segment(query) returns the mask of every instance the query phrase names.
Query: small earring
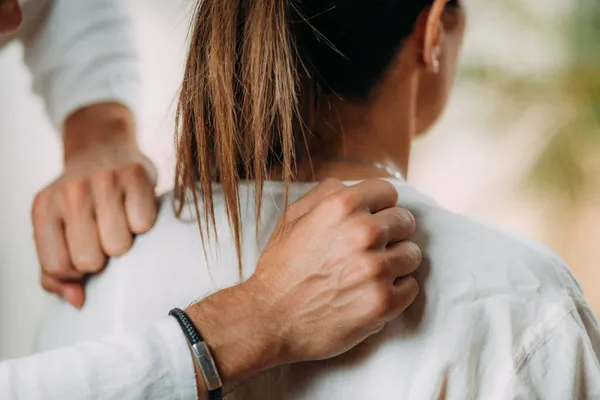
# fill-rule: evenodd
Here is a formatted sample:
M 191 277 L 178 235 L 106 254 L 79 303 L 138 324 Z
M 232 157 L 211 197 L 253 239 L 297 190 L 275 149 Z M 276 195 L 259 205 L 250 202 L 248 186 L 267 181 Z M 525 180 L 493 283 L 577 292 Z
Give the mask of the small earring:
M 437 58 L 433 60 L 433 73 L 438 74 L 440 70 L 440 62 Z
M 442 49 L 440 45 L 436 45 L 432 52 L 433 64 L 432 69 L 435 74 L 439 73 L 440 67 L 440 57 L 442 53 Z

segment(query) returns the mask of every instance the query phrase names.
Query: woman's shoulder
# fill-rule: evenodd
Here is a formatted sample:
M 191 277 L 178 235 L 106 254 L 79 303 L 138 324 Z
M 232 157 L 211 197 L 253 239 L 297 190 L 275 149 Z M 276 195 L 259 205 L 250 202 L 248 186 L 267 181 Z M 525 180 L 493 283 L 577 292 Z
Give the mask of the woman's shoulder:
M 564 261 L 550 249 L 535 241 L 495 227 L 470 217 L 453 212 L 437 204 L 425 195 L 418 194 L 414 189 L 403 187 L 399 189 L 400 204 L 412 210 L 417 220 L 417 231 L 413 239 L 420 247 L 424 256 L 424 262 L 418 273 L 423 290 L 428 300 L 423 309 L 428 313 L 428 319 L 441 320 L 451 311 L 461 315 L 465 313 L 478 316 L 472 320 L 480 325 L 486 323 L 486 315 L 498 317 L 503 309 L 507 321 L 521 320 L 522 325 L 510 327 L 510 331 L 519 334 L 521 326 L 530 330 L 536 326 L 543 326 L 543 320 L 552 315 L 559 318 L 579 306 L 587 304 L 579 284 Z
M 513 233 L 474 218 L 454 212 L 438 204 L 431 198 L 408 185 L 398 185 L 399 204 L 409 209 L 417 219 L 417 231 L 413 239 L 419 245 L 426 258 L 432 280 L 440 285 L 435 290 L 447 291 L 457 287 L 464 288 L 467 282 L 471 292 L 488 293 L 487 288 L 505 288 L 507 293 L 538 286 L 542 291 L 566 292 L 574 298 L 582 297 L 580 288 L 566 264 L 550 249 L 535 240 Z
M 222 201 L 215 201 L 215 218 L 218 241 L 212 236 L 202 239 L 193 206 L 186 205 L 181 213 L 177 212 L 178 203 L 171 192 L 159 197 L 159 212 L 155 226 L 148 232 L 137 237 L 131 250 L 121 257 L 112 259 L 108 264 L 105 272 L 90 282 L 89 288 L 90 296 L 99 291 L 98 297 L 105 297 L 110 287 L 118 288 L 123 304 L 132 304 L 131 308 L 136 310 L 144 308 L 165 310 L 160 305 L 167 299 L 170 307 L 175 305 L 184 306 L 195 299 L 203 297 L 220 288 L 233 285 L 239 281 L 236 252 Z M 140 303 L 141 298 L 146 304 L 133 304 Z

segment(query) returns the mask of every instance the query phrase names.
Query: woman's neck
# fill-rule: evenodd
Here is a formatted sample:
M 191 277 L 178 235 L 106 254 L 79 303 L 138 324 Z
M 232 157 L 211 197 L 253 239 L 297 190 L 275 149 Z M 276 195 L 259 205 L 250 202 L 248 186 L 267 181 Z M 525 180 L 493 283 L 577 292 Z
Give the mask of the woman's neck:
M 412 139 L 416 128 L 415 117 L 416 113 L 413 106 L 416 102 L 411 100 L 411 91 L 394 91 L 390 93 L 382 92 L 369 107 L 342 103 L 328 104 L 328 112 L 320 118 L 321 123 L 317 124 L 315 131 L 322 138 L 337 138 L 329 144 L 325 142 L 320 146 L 327 151 L 314 155 L 310 161 L 298 166 L 298 180 L 321 180 L 330 176 L 343 180 L 357 180 L 375 178 L 390 177 L 391 174 L 375 164 L 382 164 L 400 172 L 405 177 L 407 176 Z

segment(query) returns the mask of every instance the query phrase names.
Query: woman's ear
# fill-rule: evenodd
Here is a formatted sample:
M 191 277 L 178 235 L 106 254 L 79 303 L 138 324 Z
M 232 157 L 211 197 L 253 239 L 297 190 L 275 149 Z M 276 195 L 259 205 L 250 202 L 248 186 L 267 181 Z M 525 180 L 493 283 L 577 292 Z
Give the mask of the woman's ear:
M 18 0 L 0 0 L 0 35 L 9 34 L 15 33 L 19 28 L 23 20 L 23 12 Z
M 448 0 L 434 0 L 432 6 L 423 12 L 419 19 L 417 29 L 417 38 L 420 51 L 420 62 L 427 71 L 435 74 L 439 73 L 440 67 L 440 62 L 444 37 L 444 29 L 442 21 L 442 17 Z

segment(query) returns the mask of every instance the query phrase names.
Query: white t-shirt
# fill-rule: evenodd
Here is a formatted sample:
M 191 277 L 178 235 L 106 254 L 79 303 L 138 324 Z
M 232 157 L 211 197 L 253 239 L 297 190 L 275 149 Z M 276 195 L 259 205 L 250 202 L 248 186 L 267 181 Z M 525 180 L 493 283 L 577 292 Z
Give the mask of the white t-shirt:
M 418 231 L 414 239 L 422 248 L 424 263 L 417 275 L 422 289 L 418 300 L 402 317 L 391 323 L 380 333 L 346 354 L 328 361 L 300 364 L 274 369 L 252 379 L 235 390 L 230 399 L 284 399 L 288 400 L 379 399 L 431 400 L 438 399 L 538 399 L 549 400 L 600 399 L 600 330 L 578 284 L 561 260 L 542 246 L 500 231 L 444 209 L 405 182 L 394 181 L 399 191 L 399 204 L 410 209 L 417 218 Z M 169 196 L 164 197 L 156 227 L 148 234 L 138 237 L 132 250 L 120 259 L 112 260 L 105 273 L 89 281 L 86 307 L 80 312 L 63 303 L 57 304 L 47 313 L 40 332 L 40 348 L 45 349 L 135 328 L 163 317 L 174 304 L 183 305 L 238 282 L 236 257 L 221 195 L 217 186 L 215 196 L 215 209 L 219 246 L 208 246 L 209 268 L 206 262 L 197 227 L 193 220 L 182 222 L 175 217 Z M 242 185 L 244 233 L 243 253 L 244 275 L 249 276 L 281 212 L 282 184 L 270 182 L 265 186 L 260 238 L 256 237 L 252 185 Z M 310 188 L 310 184 L 294 184 L 290 196 L 295 200 Z

